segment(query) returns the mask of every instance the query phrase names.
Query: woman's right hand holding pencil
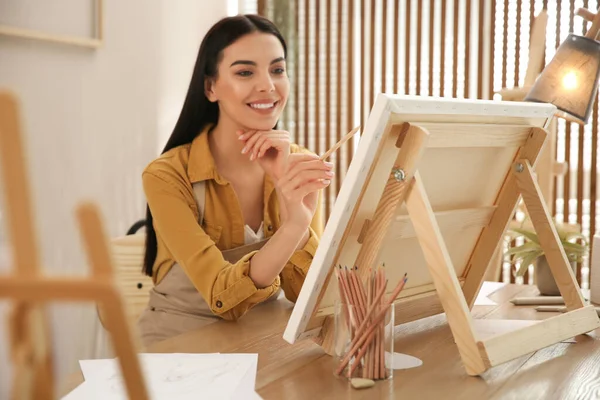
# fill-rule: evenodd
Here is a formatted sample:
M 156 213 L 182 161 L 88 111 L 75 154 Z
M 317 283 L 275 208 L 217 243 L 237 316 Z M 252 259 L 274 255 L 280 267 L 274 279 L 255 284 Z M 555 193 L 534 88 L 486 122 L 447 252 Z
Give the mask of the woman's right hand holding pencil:
M 294 153 L 289 155 L 288 160 L 284 174 L 277 182 L 277 189 L 280 193 L 282 202 L 285 209 L 285 215 L 282 215 L 282 224 L 290 224 L 307 229 L 310 224 L 315 213 L 318 202 L 318 192 L 330 185 L 331 179 L 334 175 L 333 168 L 333 164 L 320 160 L 318 156 L 312 154 L 300 153 Z

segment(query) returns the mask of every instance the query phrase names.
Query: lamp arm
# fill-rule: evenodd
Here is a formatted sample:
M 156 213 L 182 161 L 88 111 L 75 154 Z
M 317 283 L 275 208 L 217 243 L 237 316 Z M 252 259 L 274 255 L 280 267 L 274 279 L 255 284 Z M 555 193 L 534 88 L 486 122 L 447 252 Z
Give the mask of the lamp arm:
M 594 13 L 587 9 L 583 8 L 578 8 L 575 13 L 575 15 L 582 17 L 585 21 L 592 22 L 592 26 L 590 28 L 586 33 L 585 37 L 590 38 L 596 40 L 597 36 L 600 31 L 600 12 Z

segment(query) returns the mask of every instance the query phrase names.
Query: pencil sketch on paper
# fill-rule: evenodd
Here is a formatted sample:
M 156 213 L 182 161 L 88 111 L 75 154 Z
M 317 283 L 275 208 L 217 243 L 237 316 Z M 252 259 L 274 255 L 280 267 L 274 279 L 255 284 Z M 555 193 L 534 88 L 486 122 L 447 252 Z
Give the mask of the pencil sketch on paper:
M 155 399 L 171 398 L 186 399 L 196 399 L 200 393 L 210 399 L 230 399 L 235 393 L 239 393 L 242 385 L 248 384 L 248 391 L 254 391 L 254 385 L 257 360 L 256 355 L 250 354 L 235 355 L 205 354 L 187 355 L 165 354 L 140 354 L 140 360 L 142 368 L 150 386 L 150 398 Z M 80 362 L 82 371 L 87 382 L 97 387 L 102 393 L 103 399 L 127 399 L 122 376 L 116 360 L 86 360 Z M 252 379 L 246 380 L 250 373 Z

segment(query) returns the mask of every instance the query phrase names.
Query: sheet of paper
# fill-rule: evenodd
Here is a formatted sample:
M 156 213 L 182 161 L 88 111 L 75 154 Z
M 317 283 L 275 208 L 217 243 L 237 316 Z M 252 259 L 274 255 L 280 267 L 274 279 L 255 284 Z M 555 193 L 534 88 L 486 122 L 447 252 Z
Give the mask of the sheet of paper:
M 253 400 L 257 400 L 261 397 L 254 391 L 256 379 L 257 369 L 257 357 L 252 366 L 247 369 L 246 373 L 239 383 L 235 393 L 232 397 L 232 399 Z
M 499 335 L 514 331 L 518 329 L 528 327 L 541 322 L 537 320 L 521 320 L 499 319 L 473 319 L 473 326 L 478 335 L 479 340 L 484 340 Z
M 85 382 L 81 384 L 67 395 L 61 398 L 61 400 L 93 400 L 97 399 L 101 397 L 101 393 L 94 393 L 93 386 Z M 246 400 L 264 400 L 256 391 L 244 392 L 243 391 L 239 393 L 236 393 L 236 397 L 232 397 L 233 399 Z
M 140 354 L 139 358 L 151 400 L 178 398 L 183 400 L 205 398 L 229 400 L 230 399 L 261 399 L 254 390 L 256 378 L 257 362 L 258 354 Z M 118 400 L 127 399 L 126 390 L 123 382 L 119 364 L 116 359 L 104 359 L 102 360 L 81 360 L 80 364 L 85 380 L 85 384 L 77 388 L 81 393 L 88 392 L 89 399 Z M 74 400 L 79 397 L 72 397 L 67 400 Z M 78 396 L 72 392 L 68 395 Z
M 507 284 L 503 282 L 493 282 L 485 281 L 483 284 L 474 304 L 477 305 L 496 305 L 496 303 L 487 297 Z
M 60 399 L 63 400 L 82 400 L 93 399 L 94 395 L 91 390 L 91 386 L 84 382 L 81 384 L 65 396 Z

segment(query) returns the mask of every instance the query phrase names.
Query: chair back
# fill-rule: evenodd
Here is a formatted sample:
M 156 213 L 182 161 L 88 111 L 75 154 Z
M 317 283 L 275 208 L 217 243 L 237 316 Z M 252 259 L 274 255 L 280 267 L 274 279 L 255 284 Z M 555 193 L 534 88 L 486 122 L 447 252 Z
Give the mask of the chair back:
M 142 270 L 144 257 L 145 243 L 145 231 L 141 233 L 112 238 L 110 244 L 113 258 L 115 278 L 118 287 L 122 294 L 124 299 L 127 318 L 134 327 L 139 317 L 148 304 L 149 297 L 149 293 L 153 286 L 152 278 L 143 274 Z M 104 324 L 101 311 L 99 311 L 100 320 Z

